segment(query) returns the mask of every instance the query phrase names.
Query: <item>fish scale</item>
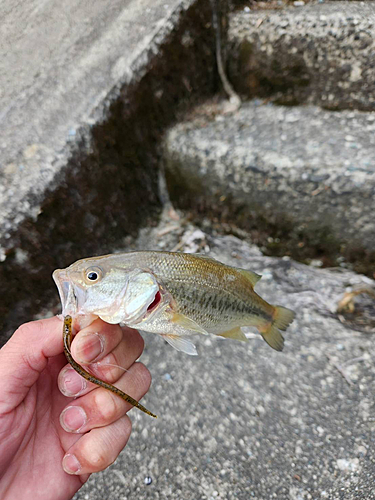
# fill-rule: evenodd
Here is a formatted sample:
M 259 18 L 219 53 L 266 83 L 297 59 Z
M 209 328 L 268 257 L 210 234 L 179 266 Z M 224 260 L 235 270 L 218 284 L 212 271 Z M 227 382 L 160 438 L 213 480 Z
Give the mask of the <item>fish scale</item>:
M 218 290 L 221 296 L 216 295 L 210 291 L 212 289 L 205 290 L 205 282 L 200 283 L 201 290 L 195 295 L 184 292 L 186 288 L 185 284 L 180 282 L 178 287 L 167 281 L 166 288 L 175 299 L 177 305 L 177 311 L 187 315 L 208 329 L 220 325 L 227 325 L 237 320 L 247 322 L 243 319 L 245 315 L 249 316 L 253 315 L 255 311 L 259 311 L 267 321 L 271 321 L 271 314 L 268 314 L 233 295 L 222 290 Z M 253 290 L 247 290 L 248 293 Z
M 188 275 L 186 269 L 182 268 L 177 279 L 169 280 L 170 268 L 167 266 L 154 266 L 154 271 L 163 282 L 176 301 L 178 310 L 199 321 L 203 321 L 202 326 L 208 327 L 215 326 L 229 320 L 240 316 L 257 314 L 263 316 L 265 320 L 271 321 L 272 310 L 265 311 L 267 304 L 259 296 L 255 297 L 263 304 L 263 309 L 254 306 L 248 298 L 254 298 L 255 293 L 252 286 L 246 278 L 235 275 L 236 269 L 221 264 L 218 270 L 217 262 L 210 259 L 203 259 L 197 266 L 197 277 Z M 230 273 L 234 276 L 235 288 L 228 288 L 224 290 L 220 284 L 225 279 L 226 273 Z M 188 288 L 193 284 L 197 285 L 197 289 Z M 232 315 L 227 314 L 223 311 L 231 311 Z

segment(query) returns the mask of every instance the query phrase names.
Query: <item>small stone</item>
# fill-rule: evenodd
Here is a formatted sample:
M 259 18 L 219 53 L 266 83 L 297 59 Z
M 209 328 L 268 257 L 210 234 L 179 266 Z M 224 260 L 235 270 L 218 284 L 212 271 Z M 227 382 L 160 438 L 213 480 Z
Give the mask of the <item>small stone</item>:
M 348 472 L 356 472 L 359 468 L 359 458 L 355 458 L 350 460 L 348 459 L 338 459 L 337 462 L 337 466 L 341 471 Z
M 322 261 L 318 259 L 313 259 L 310 261 L 310 265 L 314 267 L 318 267 L 319 268 L 323 266 L 323 261 Z
M 367 450 L 365 446 L 361 445 L 360 445 L 356 447 L 356 452 L 359 457 L 363 457 L 367 455 Z

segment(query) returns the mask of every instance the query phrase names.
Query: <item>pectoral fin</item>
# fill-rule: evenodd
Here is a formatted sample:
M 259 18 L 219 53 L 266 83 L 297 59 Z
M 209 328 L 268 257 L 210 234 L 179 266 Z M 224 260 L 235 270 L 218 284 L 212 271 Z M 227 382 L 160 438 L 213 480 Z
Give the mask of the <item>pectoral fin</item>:
M 236 327 L 232 329 L 222 333 L 218 334 L 219 335 L 226 338 L 229 338 L 242 341 L 248 341 L 247 337 L 245 335 L 242 331 L 240 327 Z
M 174 313 L 172 317 L 172 322 L 184 328 L 184 329 L 199 333 L 206 335 L 208 335 L 208 332 L 202 327 L 197 324 L 197 323 L 186 316 L 182 314 L 178 313 Z
M 183 337 L 174 335 L 162 335 L 163 338 L 173 347 L 177 350 L 185 353 L 191 355 L 198 355 L 195 345 L 189 340 Z

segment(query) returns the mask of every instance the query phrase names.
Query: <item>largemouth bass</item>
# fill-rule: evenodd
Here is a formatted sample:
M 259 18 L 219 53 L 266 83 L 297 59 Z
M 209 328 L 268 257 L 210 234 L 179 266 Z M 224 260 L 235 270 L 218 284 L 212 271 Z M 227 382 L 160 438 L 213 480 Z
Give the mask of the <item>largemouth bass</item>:
M 53 276 L 59 291 L 64 316 L 70 315 L 78 328 L 83 328 L 99 317 L 110 324 L 120 323 L 147 332 L 157 333 L 176 349 L 191 355 L 197 355 L 195 346 L 190 339 L 193 335 L 212 334 L 243 341 L 248 340 L 240 328 L 254 325 L 271 347 L 279 351 L 283 350 L 284 340 L 280 331 L 285 330 L 294 319 L 294 312 L 281 306 L 270 305 L 253 290 L 260 276 L 250 271 L 229 266 L 202 255 L 152 251 L 141 251 L 108 255 L 79 260 L 66 269 L 54 271 Z

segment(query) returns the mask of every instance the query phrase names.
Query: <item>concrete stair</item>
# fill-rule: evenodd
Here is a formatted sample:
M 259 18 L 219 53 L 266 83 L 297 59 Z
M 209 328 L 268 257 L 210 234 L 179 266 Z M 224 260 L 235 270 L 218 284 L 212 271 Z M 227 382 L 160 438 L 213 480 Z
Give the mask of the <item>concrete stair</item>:
M 240 10 L 230 16 L 229 31 L 228 68 L 241 97 L 254 98 L 232 114 L 222 114 L 211 104 L 192 113 L 190 118 L 171 129 L 165 139 L 165 164 L 171 199 L 179 206 L 202 212 L 208 209 L 221 220 L 229 221 L 249 230 L 256 229 L 269 234 L 267 251 L 275 250 L 275 238 L 285 240 L 283 249 L 293 247 L 291 254 L 297 258 L 308 260 L 307 246 L 317 255 L 322 254 L 324 264 L 336 265 L 344 259 L 360 262 L 356 269 L 371 276 L 375 269 L 375 116 L 372 112 L 375 96 L 375 27 L 375 5 L 357 2 L 330 2 L 280 10 Z M 297 104 L 297 106 L 286 106 L 279 103 Z M 341 109 L 335 112 L 321 108 Z
M 158 147 L 163 130 L 173 122 L 178 111 L 206 95 L 211 95 L 216 87 L 214 44 L 210 4 L 202 5 L 194 0 L 153 1 L 104 0 L 95 5 L 82 1 L 62 3 L 54 0 L 42 3 L 34 0 L 27 3 L 4 2 L 0 6 L 0 282 L 6 291 L 0 302 L 0 329 L 10 333 L 15 326 L 56 301 L 56 290 L 50 274 L 54 270 L 84 256 L 109 252 L 122 245 L 124 238 L 138 233 L 140 227 L 157 222 L 163 204 L 158 193 Z
M 276 102 L 284 104 L 310 103 L 334 110 L 345 109 L 375 110 L 375 10 L 373 2 L 350 2 L 332 1 L 325 3 L 311 3 L 303 7 L 261 11 L 240 10 L 230 16 L 228 35 L 228 64 L 230 76 L 238 91 L 243 95 L 249 97 L 256 95 L 269 96 Z

